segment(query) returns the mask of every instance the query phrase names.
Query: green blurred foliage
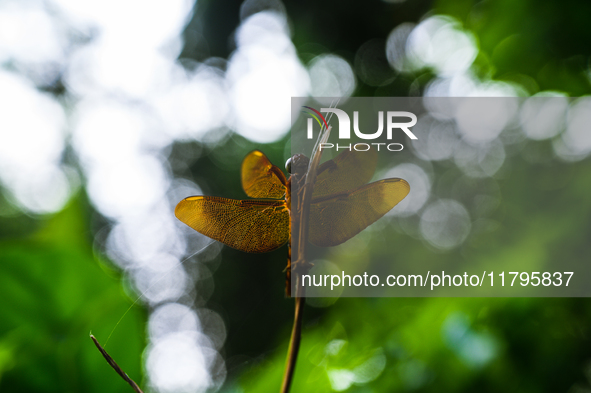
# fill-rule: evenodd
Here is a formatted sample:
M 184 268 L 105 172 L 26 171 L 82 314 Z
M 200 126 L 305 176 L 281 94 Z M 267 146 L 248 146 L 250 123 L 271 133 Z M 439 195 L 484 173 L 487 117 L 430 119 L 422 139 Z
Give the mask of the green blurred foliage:
M 559 1 L 513 1 L 509 0 L 489 1 L 474 1 L 470 0 L 458 1 L 441 0 L 434 3 L 433 12 L 453 16 L 459 20 L 477 36 L 480 46 L 479 63 L 480 71 L 498 80 L 519 81 L 523 83 L 531 95 L 541 90 L 558 90 L 568 92 L 572 97 L 590 93 L 591 87 L 589 76 L 589 53 L 588 44 L 591 39 L 591 31 L 588 26 L 587 16 L 591 14 L 591 3 L 573 0 Z
M 474 392 L 524 391 L 539 392 L 568 391 L 575 382 L 586 383 L 582 367 L 588 362 L 591 345 L 584 343 L 589 332 L 587 322 L 591 316 L 591 306 L 586 299 L 454 299 L 443 298 L 422 299 L 340 299 L 320 325 L 304 329 L 304 336 L 293 392 L 329 392 L 335 390 L 329 378 L 337 373 L 350 372 L 352 382 L 347 392 L 364 392 L 422 391 L 427 392 Z M 262 365 L 253 368 L 244 376 L 242 384 L 243 391 L 254 392 L 272 391 L 280 382 L 283 369 L 283 354 L 277 354 Z M 484 364 L 471 350 L 476 346 L 492 349 L 493 360 Z
M 78 198 L 74 200 L 61 212 L 47 219 L 35 220 L 36 227 L 33 231 L 13 232 L 11 236 L 4 235 L 0 242 L 0 298 L 2 302 L 0 309 L 0 392 L 123 392 L 129 389 L 108 365 L 89 338 L 90 331 L 104 343 L 113 329 L 117 326 L 106 348 L 129 374 L 137 379 L 141 378 L 141 355 L 145 342 L 144 333 L 145 313 L 138 307 L 132 308 L 118 326 L 118 320 L 133 303 L 123 292 L 118 274 L 94 256 L 88 222 L 88 206 Z M 30 221 L 27 217 L 13 217 L 11 221 Z

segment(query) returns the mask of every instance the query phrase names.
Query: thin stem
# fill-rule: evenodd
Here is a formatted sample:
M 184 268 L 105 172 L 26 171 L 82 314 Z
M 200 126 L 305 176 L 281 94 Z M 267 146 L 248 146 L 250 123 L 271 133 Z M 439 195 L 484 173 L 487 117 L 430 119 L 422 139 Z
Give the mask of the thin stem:
M 293 378 L 301 341 L 301 334 L 303 310 L 305 302 L 305 297 L 296 297 L 295 302 L 295 310 L 294 323 L 291 336 L 288 354 L 284 376 L 281 391 L 281 393 L 288 393 L 290 389 Z
M 140 388 L 119 366 L 99 343 L 97 339 L 91 334 L 90 337 L 93 341 L 98 349 L 109 364 L 134 390 L 137 393 L 144 393 Z
M 292 227 L 298 235 L 296 259 L 291 266 L 292 280 L 296 280 L 296 290 L 294 323 L 292 331 L 282 386 L 281 393 L 288 393 L 291 387 L 300 346 L 303 315 L 303 310 L 305 303 L 305 298 L 304 289 L 301 284 L 300 279 L 303 271 L 307 271 L 310 268 L 306 262 L 306 246 L 308 235 L 308 220 L 310 211 L 309 207 L 312 197 L 313 189 L 322 152 L 318 147 L 322 143 L 327 141 L 332 127 L 328 127 L 324 134 L 320 134 L 312 155 L 308 170 L 304 178 L 303 194 L 300 201 L 299 197 L 295 203 L 298 207 Z M 299 179 L 296 179 L 296 185 L 299 186 Z

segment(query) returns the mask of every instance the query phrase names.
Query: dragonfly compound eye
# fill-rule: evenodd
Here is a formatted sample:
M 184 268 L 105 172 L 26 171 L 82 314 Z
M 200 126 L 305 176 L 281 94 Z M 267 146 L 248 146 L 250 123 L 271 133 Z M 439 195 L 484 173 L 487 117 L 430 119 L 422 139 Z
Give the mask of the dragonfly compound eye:
M 286 169 L 288 173 L 292 173 L 292 163 L 293 161 L 291 156 L 286 162 L 285 165 L 285 169 Z
M 296 154 L 287 160 L 286 167 L 289 173 L 294 174 L 303 174 L 307 171 L 309 164 L 309 158 L 302 154 Z

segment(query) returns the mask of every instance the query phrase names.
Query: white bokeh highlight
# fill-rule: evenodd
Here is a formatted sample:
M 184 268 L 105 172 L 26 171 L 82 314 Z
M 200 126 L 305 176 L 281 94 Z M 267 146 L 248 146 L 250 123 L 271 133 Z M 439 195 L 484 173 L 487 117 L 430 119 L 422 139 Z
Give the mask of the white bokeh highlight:
M 560 139 L 555 142 L 554 149 L 557 155 L 561 158 L 567 161 L 578 161 L 588 156 L 591 151 L 591 134 L 589 125 L 591 124 L 591 97 L 584 96 L 571 103 L 568 112 L 566 131 L 562 134 Z
M 339 56 L 331 54 L 324 54 L 318 56 L 312 60 L 309 66 L 310 79 L 311 83 L 311 94 L 316 100 L 322 104 L 331 105 L 332 99 L 323 100 L 322 97 L 341 97 L 341 99 L 351 96 L 355 89 L 356 85 L 356 79 L 352 67 L 346 60 Z
M 387 214 L 391 216 L 407 216 L 415 214 L 420 210 L 430 197 L 431 193 L 431 182 L 426 172 L 418 165 L 409 163 L 405 163 L 396 166 L 387 172 L 383 178 L 401 178 L 407 181 L 411 186 L 409 194 L 393 209 Z
M 19 206 L 29 212 L 39 214 L 51 213 L 60 210 L 69 199 L 71 191 L 70 183 L 60 163 L 65 146 L 65 114 L 61 106 L 51 95 L 39 92 L 32 83 L 18 75 L 0 69 L 0 182 L 4 185 Z
M 566 124 L 566 116 L 568 112 L 568 99 L 563 95 L 546 95 L 542 96 L 536 96 L 529 98 L 522 104 L 519 116 L 522 128 L 527 137 L 534 140 L 542 140 L 554 137 L 564 129 Z
M 469 234 L 471 229 L 471 223 L 469 214 L 462 204 L 454 200 L 448 199 L 441 199 L 430 204 L 421 214 L 420 229 L 421 233 L 426 241 L 436 248 L 443 250 L 450 250 L 460 245 L 465 241 Z
M 406 22 L 395 27 L 388 36 L 386 43 L 386 57 L 390 65 L 398 72 L 409 72 L 413 70 L 412 66 L 409 62 L 407 54 L 407 42 L 410 35 L 416 26 L 415 24 Z
M 456 130 L 455 123 L 450 121 L 440 121 L 428 114 L 419 118 L 417 124 L 413 129 L 416 133 L 420 135 L 420 138 L 411 141 L 414 152 L 420 159 L 427 160 L 438 161 L 452 158 L 459 144 L 460 139 Z
M 408 36 L 406 43 L 406 50 L 412 69 L 419 70 L 426 67 L 432 67 L 439 75 L 450 76 L 468 69 L 476 57 L 478 50 L 475 38 L 470 32 L 463 30 L 457 21 L 450 17 L 437 15 L 428 18 L 418 24 Z
M 461 100 L 456 109 L 455 118 L 459 132 L 460 132 L 465 140 L 473 144 L 489 142 L 497 138 L 504 129 L 513 119 L 518 109 L 518 104 L 517 100 L 511 100 L 507 98 L 501 98 L 492 97 L 473 99 L 468 98 Z
M 226 76 L 229 92 L 229 99 L 233 106 L 234 116 L 232 127 L 239 134 L 255 142 L 264 143 L 272 142 L 284 136 L 291 128 L 291 116 L 290 103 L 291 97 L 307 96 L 309 89 L 309 76 L 299 60 L 289 36 L 289 30 L 285 16 L 276 12 L 264 11 L 248 17 L 237 30 L 236 37 L 237 49 L 231 57 Z

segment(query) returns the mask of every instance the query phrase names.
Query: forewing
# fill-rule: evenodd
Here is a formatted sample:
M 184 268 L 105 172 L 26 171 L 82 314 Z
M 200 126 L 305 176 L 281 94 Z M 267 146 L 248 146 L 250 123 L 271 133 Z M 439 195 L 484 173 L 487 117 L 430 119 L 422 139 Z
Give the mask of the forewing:
M 261 253 L 271 251 L 283 245 L 288 241 L 290 228 L 289 213 L 284 201 L 252 200 L 238 200 L 207 196 L 193 196 L 180 201 L 175 209 L 175 214 L 178 219 L 200 233 L 219 241 L 233 248 L 250 253 Z
M 377 152 L 374 148 L 367 151 L 346 150 L 332 160 L 326 162 L 319 166 L 317 178 L 314 187 L 313 198 L 339 193 L 346 191 L 353 190 L 365 184 L 370 181 L 374 174 L 377 162 Z
M 409 184 L 404 179 L 392 178 L 368 184 L 352 191 L 313 199 L 310 208 L 310 221 L 309 238 L 310 242 L 316 245 L 326 247 L 338 245 L 351 238 L 376 221 L 407 196 L 410 190 Z
M 285 195 L 286 187 L 286 179 L 281 169 L 271 163 L 265 155 L 260 150 L 255 150 L 248 154 L 243 161 L 241 171 L 242 186 L 247 195 L 252 198 L 266 198 L 277 199 L 281 198 Z

